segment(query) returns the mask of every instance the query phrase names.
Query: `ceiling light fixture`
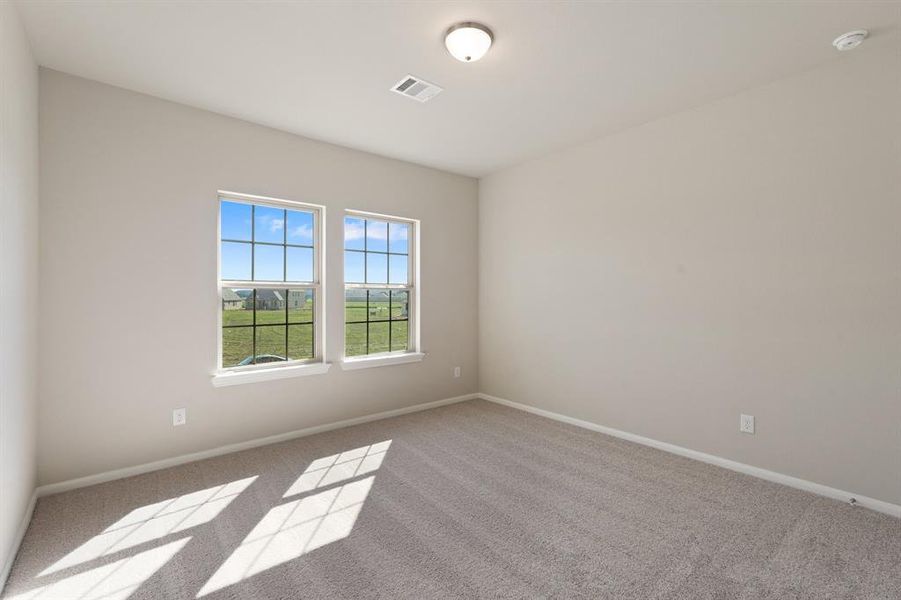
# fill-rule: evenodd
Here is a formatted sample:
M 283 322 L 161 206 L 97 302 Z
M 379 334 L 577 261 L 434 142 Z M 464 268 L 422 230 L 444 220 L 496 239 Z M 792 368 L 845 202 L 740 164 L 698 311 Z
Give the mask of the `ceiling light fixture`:
M 473 22 L 463 22 L 450 27 L 445 36 L 445 45 L 452 56 L 462 62 L 475 62 L 484 56 L 490 48 L 493 41 L 493 34 L 489 28 L 481 24 Z
M 853 49 L 860 45 L 868 36 L 868 31 L 864 30 L 856 30 L 844 34 L 836 38 L 833 42 L 833 46 L 840 51 L 845 51 Z

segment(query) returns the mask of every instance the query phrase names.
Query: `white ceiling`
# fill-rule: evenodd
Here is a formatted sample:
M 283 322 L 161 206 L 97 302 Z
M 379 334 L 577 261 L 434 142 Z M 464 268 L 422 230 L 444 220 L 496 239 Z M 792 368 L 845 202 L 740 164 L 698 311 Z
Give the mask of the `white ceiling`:
M 72 1 L 29 0 L 18 4 L 40 65 L 318 139 L 473 176 L 480 176 L 566 146 L 610 133 L 843 57 L 830 46 L 834 36 L 857 27 L 870 29 L 873 38 L 855 53 L 866 51 L 868 44 L 897 43 L 901 6 L 898 2 L 690 2 L 406 2 Z M 460 20 L 478 20 L 495 31 L 495 45 L 482 61 L 466 65 L 451 58 L 443 47 L 443 30 Z M 425 105 L 389 92 L 389 87 L 409 73 L 441 85 L 446 91 Z

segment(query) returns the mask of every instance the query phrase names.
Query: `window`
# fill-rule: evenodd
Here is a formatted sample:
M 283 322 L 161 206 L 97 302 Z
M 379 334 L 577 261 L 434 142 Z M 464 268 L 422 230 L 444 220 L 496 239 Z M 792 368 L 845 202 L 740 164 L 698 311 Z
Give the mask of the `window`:
M 320 284 L 320 247 L 321 207 L 293 202 L 230 194 L 220 194 L 220 268 L 219 279 L 220 301 L 220 370 L 240 371 L 321 361 L 323 355 L 320 329 L 322 296 Z
M 417 221 L 386 217 L 365 213 L 347 213 L 344 224 L 345 332 L 345 356 L 349 358 L 392 353 L 417 352 L 415 329 L 416 288 L 414 279 L 415 269 L 415 238 L 417 231 Z

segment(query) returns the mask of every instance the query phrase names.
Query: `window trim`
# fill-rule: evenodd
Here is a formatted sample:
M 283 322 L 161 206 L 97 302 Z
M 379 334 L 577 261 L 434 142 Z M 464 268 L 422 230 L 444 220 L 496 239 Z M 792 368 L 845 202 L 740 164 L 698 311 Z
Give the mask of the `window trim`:
M 420 302 L 421 295 L 420 256 L 421 221 L 411 218 L 359 210 L 346 209 L 342 221 L 341 261 L 342 265 L 342 344 L 341 361 L 343 369 L 353 369 L 421 361 L 424 356 L 421 345 L 421 325 Z M 401 223 L 409 225 L 409 234 L 407 260 L 408 283 L 404 284 L 347 283 L 343 270 L 347 250 L 343 233 L 345 218 L 352 217 Z M 406 290 L 409 295 L 408 302 L 410 309 L 407 319 L 408 327 L 408 345 L 406 350 L 385 352 L 352 356 L 346 356 L 346 293 L 347 289 L 369 289 Z M 390 240 L 388 240 L 389 252 L 384 253 L 390 255 Z
M 217 356 L 213 382 L 217 386 L 327 372 L 329 364 L 325 362 L 327 336 L 325 331 L 326 315 L 325 248 L 325 206 L 304 202 L 219 190 L 216 197 L 217 209 L 217 269 L 216 273 L 217 297 Z M 285 210 L 298 210 L 313 213 L 313 282 L 225 280 L 221 279 L 222 263 L 222 249 L 221 213 L 223 200 L 241 204 L 263 206 Z M 222 307 L 223 288 L 312 290 L 314 302 L 312 327 L 313 333 L 313 357 L 308 359 L 227 367 L 222 367 L 223 336 Z M 256 226 L 252 221 L 251 228 Z

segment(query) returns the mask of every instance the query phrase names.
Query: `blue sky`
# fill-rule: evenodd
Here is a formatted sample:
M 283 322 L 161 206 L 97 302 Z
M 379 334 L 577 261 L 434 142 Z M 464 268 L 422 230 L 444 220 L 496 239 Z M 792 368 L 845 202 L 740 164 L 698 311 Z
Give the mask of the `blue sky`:
M 313 245 L 314 215 L 310 212 L 281 209 L 258 205 L 254 207 L 252 220 L 252 208 L 249 204 L 221 201 L 221 235 L 223 240 L 240 240 L 236 242 L 223 241 L 221 245 L 222 279 L 251 280 L 251 244 L 242 242 L 250 242 L 252 234 L 255 241 L 282 244 Z M 253 279 L 262 280 L 310 282 L 313 277 L 313 250 L 309 248 L 275 246 L 258 243 L 253 248 Z M 285 274 L 287 258 L 287 279 Z
M 235 241 L 221 241 L 221 277 L 228 280 L 247 280 L 311 282 L 313 277 L 313 249 L 288 246 L 285 250 L 282 244 L 313 245 L 314 213 L 256 205 L 253 209 L 249 204 L 221 201 L 221 238 Z M 345 248 L 351 250 L 363 250 L 364 246 L 371 251 L 408 254 L 409 225 L 354 217 L 345 217 Z M 373 253 L 345 252 L 345 281 L 352 283 L 408 283 L 407 257 Z M 279 243 L 279 247 L 260 243 L 253 244 L 253 259 L 250 242 L 252 238 L 256 242 Z

